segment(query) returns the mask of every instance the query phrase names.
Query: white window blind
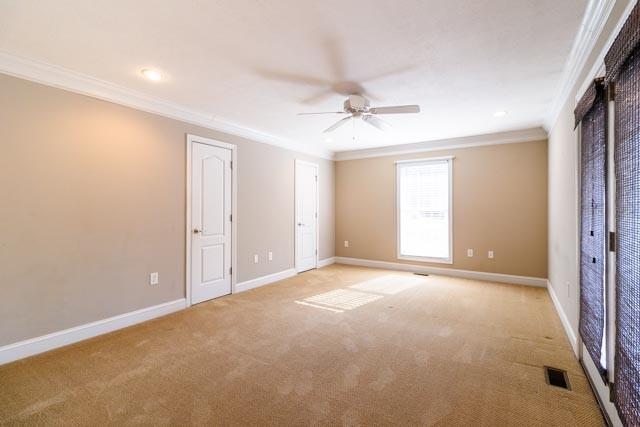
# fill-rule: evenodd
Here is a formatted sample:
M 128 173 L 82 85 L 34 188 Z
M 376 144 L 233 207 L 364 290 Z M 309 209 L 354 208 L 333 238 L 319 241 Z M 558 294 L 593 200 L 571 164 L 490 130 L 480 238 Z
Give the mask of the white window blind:
M 426 160 L 397 163 L 399 239 L 398 246 L 398 258 L 413 259 L 421 259 L 439 262 L 451 262 L 451 214 L 450 210 L 451 200 L 451 158 L 446 159 Z

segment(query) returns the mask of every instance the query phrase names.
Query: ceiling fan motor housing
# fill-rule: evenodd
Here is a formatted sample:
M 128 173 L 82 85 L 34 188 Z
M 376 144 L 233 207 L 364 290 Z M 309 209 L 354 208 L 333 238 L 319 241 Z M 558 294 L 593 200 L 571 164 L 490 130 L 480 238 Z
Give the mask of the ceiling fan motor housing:
M 362 96 L 358 95 L 350 95 L 344 103 L 344 108 L 345 112 L 356 113 L 361 113 L 369 111 L 370 105 L 369 100 L 368 100 Z

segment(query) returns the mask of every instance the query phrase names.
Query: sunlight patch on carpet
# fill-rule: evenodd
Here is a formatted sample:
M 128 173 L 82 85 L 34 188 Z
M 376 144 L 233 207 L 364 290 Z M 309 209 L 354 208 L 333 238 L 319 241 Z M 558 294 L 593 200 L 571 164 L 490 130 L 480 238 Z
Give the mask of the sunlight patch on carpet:
M 312 305 L 317 304 L 326 307 L 342 310 L 350 310 L 381 299 L 384 296 L 344 289 L 338 289 L 306 298 L 302 302 L 298 301 L 294 302 L 305 305 Z
M 297 301 L 293 301 L 298 304 L 317 308 L 338 313 L 342 313 L 345 311 L 344 310 L 321 306 L 321 305 L 314 304 L 303 301 Z
M 362 291 L 371 292 L 388 295 L 393 295 L 411 288 L 417 285 L 425 282 L 425 279 L 413 276 L 393 275 L 386 275 L 386 276 L 370 279 L 350 286 L 351 289 L 356 289 Z

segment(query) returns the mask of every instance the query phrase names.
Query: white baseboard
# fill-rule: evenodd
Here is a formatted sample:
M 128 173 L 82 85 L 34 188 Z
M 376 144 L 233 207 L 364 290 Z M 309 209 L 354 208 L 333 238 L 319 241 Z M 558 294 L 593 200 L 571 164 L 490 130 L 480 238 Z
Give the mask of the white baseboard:
M 560 319 L 573 350 L 575 355 L 579 358 L 579 343 L 576 334 L 573 330 L 570 323 L 568 318 L 560 302 L 550 281 L 549 280 L 547 288 L 556 310 L 560 318 Z
M 325 267 L 335 263 L 335 257 L 331 257 L 321 260 L 319 260 L 317 266 L 319 268 Z
M 601 376 L 586 347 L 581 343 L 582 364 L 585 370 L 593 391 L 596 396 L 598 403 L 605 414 L 607 419 L 607 425 L 614 427 L 624 427 L 616 408 L 614 404 L 610 399 L 610 387 L 603 381 Z
M 289 269 L 275 273 L 263 276 L 236 284 L 234 293 L 238 293 L 252 289 L 272 283 L 278 281 L 283 280 L 296 275 L 297 274 L 296 270 L 293 268 Z
M 0 347 L 0 365 L 61 347 L 139 323 L 172 313 L 186 308 L 186 300 L 183 298 L 112 317 L 26 340 Z
M 395 270 L 424 273 L 487 281 L 541 287 L 547 287 L 547 279 L 532 277 L 483 272 L 426 266 L 364 259 L 341 257 L 335 257 L 335 263 L 369 267 Z

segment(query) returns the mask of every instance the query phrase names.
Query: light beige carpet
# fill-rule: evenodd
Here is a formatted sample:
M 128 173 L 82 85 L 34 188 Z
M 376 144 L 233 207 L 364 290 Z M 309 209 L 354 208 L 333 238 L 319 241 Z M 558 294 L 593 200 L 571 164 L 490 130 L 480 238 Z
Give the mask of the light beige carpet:
M 418 277 L 411 274 L 335 265 L 254 290 L 194 306 L 185 311 L 12 364 L 0 366 L 0 425 L 399 425 L 576 426 L 603 425 L 602 417 L 579 364 L 574 358 L 548 294 L 542 289 L 432 276 L 413 284 L 401 281 L 397 276 Z M 379 296 L 335 311 L 325 309 L 326 297 L 309 305 L 296 303 L 338 289 Z M 544 382 L 543 364 L 568 370 L 572 392 L 552 387 Z M 395 294 L 384 281 L 404 287 Z

